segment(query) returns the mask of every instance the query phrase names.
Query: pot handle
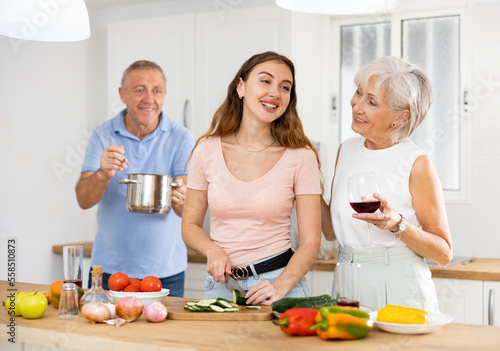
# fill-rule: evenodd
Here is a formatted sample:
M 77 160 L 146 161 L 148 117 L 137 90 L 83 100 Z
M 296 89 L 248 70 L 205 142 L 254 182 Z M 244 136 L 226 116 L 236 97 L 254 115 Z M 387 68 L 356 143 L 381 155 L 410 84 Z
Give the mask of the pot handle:
M 173 187 L 180 187 L 183 185 L 180 183 L 175 183 L 174 182 L 170 183 L 170 186 Z
M 124 179 L 120 179 L 117 181 L 121 184 L 140 184 L 141 182 L 142 181 L 136 180 Z

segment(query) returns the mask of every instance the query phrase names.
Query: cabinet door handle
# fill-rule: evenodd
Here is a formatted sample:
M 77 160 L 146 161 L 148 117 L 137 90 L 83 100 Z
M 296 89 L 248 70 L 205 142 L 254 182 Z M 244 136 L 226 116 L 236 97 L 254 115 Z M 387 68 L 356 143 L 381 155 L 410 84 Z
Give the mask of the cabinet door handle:
M 494 303 L 495 291 L 494 289 L 490 289 L 489 291 L 488 308 L 488 325 L 494 325 Z
M 186 99 L 184 104 L 183 115 L 183 123 L 184 127 L 188 128 L 187 117 L 187 107 L 188 109 L 189 100 Z

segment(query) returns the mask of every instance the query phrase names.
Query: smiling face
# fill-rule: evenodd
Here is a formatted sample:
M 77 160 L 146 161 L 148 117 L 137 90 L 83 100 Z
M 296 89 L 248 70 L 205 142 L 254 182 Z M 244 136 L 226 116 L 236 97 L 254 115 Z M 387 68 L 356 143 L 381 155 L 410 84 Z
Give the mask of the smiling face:
M 366 88 L 358 87 L 351 100 L 353 118 L 351 127 L 353 131 L 366 138 L 366 147 L 372 149 L 386 148 L 392 146 L 389 136 L 389 132 L 395 127 L 399 126 L 401 121 L 397 119 L 394 111 L 386 102 L 384 91 L 376 91 L 373 81 L 369 80 Z M 393 128 L 393 122 L 395 125 Z
M 121 99 L 126 105 L 127 109 L 127 113 L 125 117 L 125 124 L 131 133 L 137 135 L 137 134 L 146 135 L 150 133 L 157 127 L 166 92 L 164 79 L 161 73 L 155 69 L 139 69 L 131 71 L 127 87 L 120 87 L 119 91 Z
M 255 66 L 248 76 L 246 82 L 241 79 L 237 87 L 238 94 L 243 97 L 243 117 L 258 120 L 265 123 L 270 123 L 280 117 L 286 110 L 290 101 L 290 95 L 293 83 L 293 77 L 290 68 L 284 63 L 273 61 L 267 61 Z

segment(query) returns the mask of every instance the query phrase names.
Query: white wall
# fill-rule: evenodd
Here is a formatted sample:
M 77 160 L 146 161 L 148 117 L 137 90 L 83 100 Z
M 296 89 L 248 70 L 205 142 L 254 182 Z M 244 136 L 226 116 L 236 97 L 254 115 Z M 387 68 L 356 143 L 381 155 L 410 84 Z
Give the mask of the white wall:
M 78 241 L 87 241 L 93 239 L 93 213 L 81 211 L 76 203 L 74 187 L 80 172 L 82 149 L 84 149 L 89 129 L 88 118 L 91 111 L 93 72 L 89 58 L 92 46 L 92 40 L 74 43 L 50 43 L 19 41 L 0 36 L 0 199 L 0 279 L 7 278 L 6 259 L 7 250 L 5 238 L 15 238 L 17 242 L 16 257 L 17 261 L 16 280 L 40 283 L 48 283 L 62 278 L 61 257 L 52 253 L 52 245 Z

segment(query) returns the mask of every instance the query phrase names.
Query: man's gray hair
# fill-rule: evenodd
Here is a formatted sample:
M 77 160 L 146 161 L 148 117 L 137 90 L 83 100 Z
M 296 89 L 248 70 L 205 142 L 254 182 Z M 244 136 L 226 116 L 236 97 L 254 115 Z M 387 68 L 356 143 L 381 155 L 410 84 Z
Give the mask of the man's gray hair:
M 165 86 L 166 84 L 166 78 L 163 71 L 159 65 L 154 62 L 146 60 L 138 60 L 133 63 L 124 71 L 121 82 L 121 87 L 125 89 L 127 86 L 129 81 L 130 75 L 134 70 L 143 69 L 153 69 L 159 71 L 163 78 Z

